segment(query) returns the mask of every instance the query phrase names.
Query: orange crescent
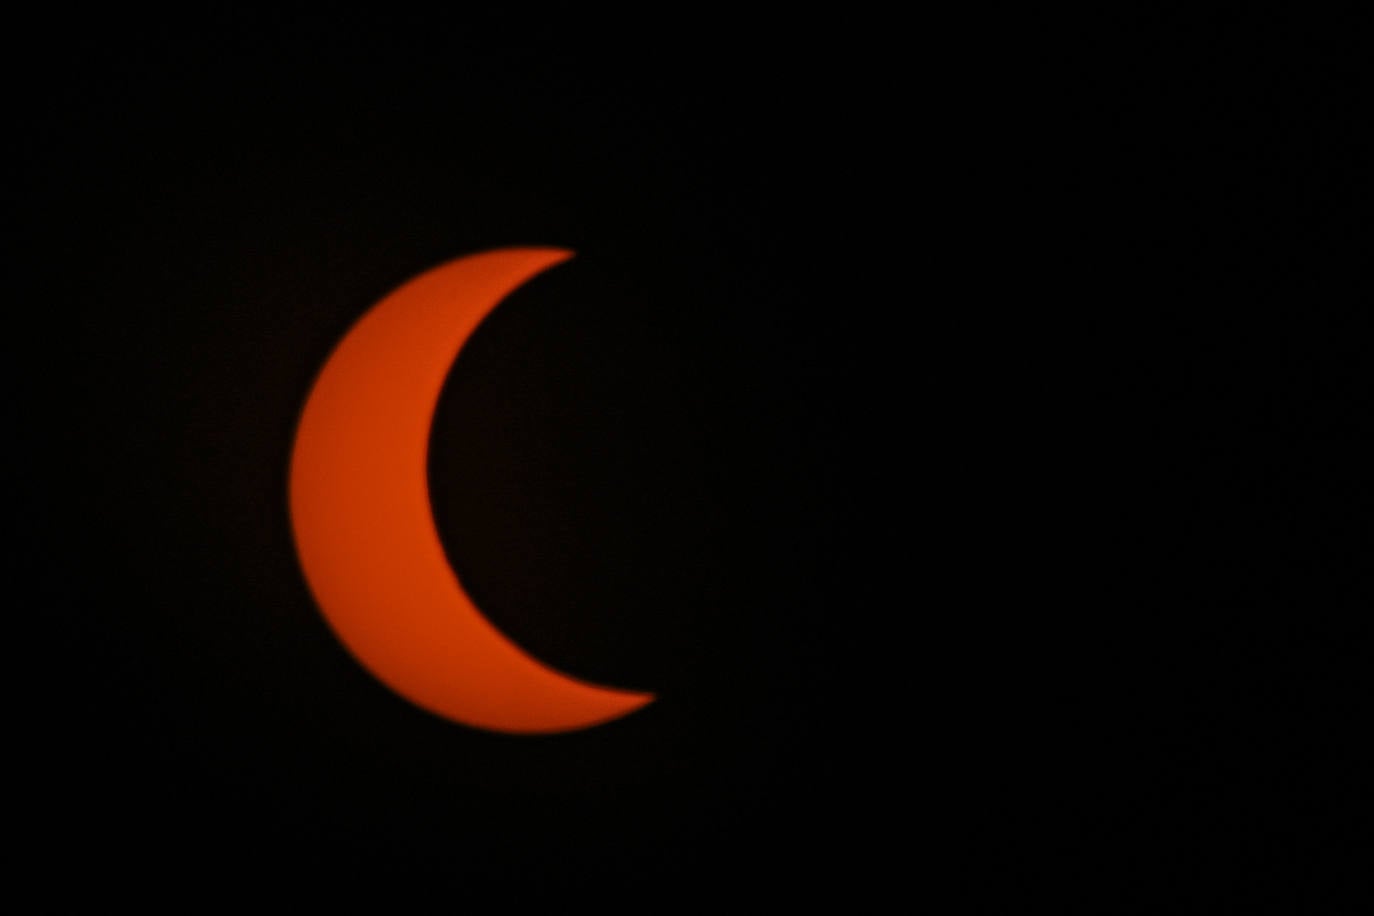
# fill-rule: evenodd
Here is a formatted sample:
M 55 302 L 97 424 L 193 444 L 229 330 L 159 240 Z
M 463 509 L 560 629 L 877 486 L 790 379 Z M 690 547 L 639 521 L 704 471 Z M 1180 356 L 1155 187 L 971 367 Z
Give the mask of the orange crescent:
M 581 729 L 618 718 L 653 701 L 653 694 L 595 685 L 567 676 L 532 658 L 490 624 L 464 590 L 445 556 L 433 518 L 427 480 L 427 454 L 433 415 L 446 377 L 463 344 L 504 297 L 532 277 L 572 256 L 570 251 L 547 248 L 509 248 L 459 258 L 417 276 L 384 298 L 354 325 L 327 360 L 306 401 L 294 443 L 289 472 L 289 509 L 296 547 L 307 583 L 328 624 L 352 655 L 380 681 L 411 702 L 442 717 L 471 726 L 506 733 L 549 733 Z

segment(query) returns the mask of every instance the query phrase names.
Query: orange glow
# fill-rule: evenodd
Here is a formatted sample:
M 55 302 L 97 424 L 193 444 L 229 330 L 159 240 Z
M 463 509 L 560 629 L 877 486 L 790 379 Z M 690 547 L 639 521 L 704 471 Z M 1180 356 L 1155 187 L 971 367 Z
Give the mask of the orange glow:
M 584 683 L 540 663 L 495 629 L 470 599 L 446 560 L 432 515 L 427 476 L 427 453 L 433 414 L 451 364 L 482 319 L 510 293 L 533 276 L 573 256 L 569 251 L 543 248 L 512 248 L 463 257 L 428 271 L 388 295 L 357 322 L 328 359 L 305 404 L 292 453 L 289 482 L 289 508 L 296 546 L 308 585 L 330 626 L 355 658 L 378 679 L 417 706 L 463 724 L 506 733 L 548 733 L 580 729 L 615 719 L 651 702 L 654 695 Z

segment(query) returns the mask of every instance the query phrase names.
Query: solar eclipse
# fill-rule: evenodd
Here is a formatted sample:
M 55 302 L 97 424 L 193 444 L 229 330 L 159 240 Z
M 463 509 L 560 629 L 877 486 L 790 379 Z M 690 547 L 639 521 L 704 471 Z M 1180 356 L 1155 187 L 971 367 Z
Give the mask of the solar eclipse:
M 414 704 L 458 723 L 494 731 L 521 734 L 571 731 L 613 720 L 652 702 L 652 694 L 585 683 L 538 662 L 490 624 L 466 592 L 445 557 L 431 511 L 426 463 L 432 418 L 448 371 L 469 336 L 506 295 L 534 276 L 571 257 L 570 251 L 550 248 L 509 248 L 459 258 L 419 275 L 384 298 L 357 322 L 329 357 L 306 401 L 294 441 L 289 478 L 289 506 L 296 547 L 307 582 L 325 618 L 352 655 L 379 680 Z

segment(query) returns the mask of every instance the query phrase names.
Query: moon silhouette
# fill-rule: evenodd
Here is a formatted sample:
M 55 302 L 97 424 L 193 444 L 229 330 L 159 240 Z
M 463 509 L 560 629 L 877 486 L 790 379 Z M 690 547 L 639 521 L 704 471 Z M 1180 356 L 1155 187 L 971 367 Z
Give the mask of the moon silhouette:
M 570 251 L 548 248 L 509 248 L 461 257 L 423 273 L 386 296 L 351 328 L 325 363 L 305 403 L 294 442 L 289 471 L 289 510 L 296 547 L 308 586 L 332 630 L 359 663 L 390 689 L 423 709 L 464 725 L 505 733 L 530 734 L 573 731 L 616 719 L 653 701 L 652 694 L 586 683 L 557 671 L 527 654 L 483 617 L 447 561 L 434 522 L 427 480 L 427 453 L 434 411 L 450 367 L 477 326 L 508 294 L 534 276 L 572 256 Z

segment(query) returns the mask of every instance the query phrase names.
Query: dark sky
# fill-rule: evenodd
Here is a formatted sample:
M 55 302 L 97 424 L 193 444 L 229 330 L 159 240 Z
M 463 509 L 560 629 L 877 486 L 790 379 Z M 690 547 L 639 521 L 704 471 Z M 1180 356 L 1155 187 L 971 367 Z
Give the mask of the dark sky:
M 865 23 L 655 17 L 631 28 L 517 17 L 110 20 L 34 30 L 8 81 L 15 274 L 11 338 L 18 346 L 26 476 L 14 498 L 46 638 L 35 653 L 43 820 L 37 845 L 93 874 L 177 873 L 211 889 L 287 876 L 333 885 L 342 877 L 481 887 L 736 893 L 781 903 L 829 890 L 853 899 L 894 885 L 913 906 L 952 880 L 972 896 L 1016 889 L 1115 907 L 1138 887 L 1204 907 L 1268 892 L 1283 874 L 1301 894 L 1339 894 L 1370 838 L 1369 461 L 1367 114 L 1350 92 L 1354 58 L 1339 23 L 1174 15 L 1062 24 L 982 23 L 948 41 Z M 512 244 L 566 246 L 578 257 L 512 294 L 471 339 L 443 390 L 430 447 L 434 513 L 453 566 L 492 621 L 543 661 L 589 680 L 654 690 L 660 702 L 622 721 L 573 735 L 526 740 L 471 731 L 418 711 L 383 689 L 342 652 L 315 610 L 296 565 L 285 508 L 285 470 L 296 419 L 315 372 L 350 323 L 401 281 L 456 255 Z

